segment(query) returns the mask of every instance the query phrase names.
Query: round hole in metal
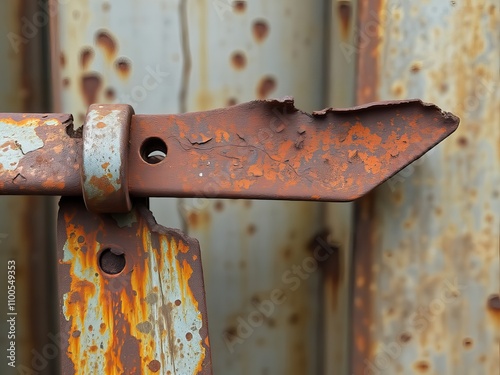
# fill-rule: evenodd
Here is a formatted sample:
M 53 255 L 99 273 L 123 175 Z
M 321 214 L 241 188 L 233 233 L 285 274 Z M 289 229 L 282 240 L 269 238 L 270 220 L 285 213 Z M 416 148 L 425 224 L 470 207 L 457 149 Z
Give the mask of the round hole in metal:
M 120 250 L 109 248 L 105 248 L 101 253 L 99 259 L 99 265 L 102 271 L 107 274 L 114 275 L 119 274 L 124 269 L 126 262 L 125 257 L 122 251 Z
M 141 156 L 144 161 L 149 164 L 155 164 L 159 163 L 164 160 L 167 154 L 167 146 L 163 140 L 157 137 L 152 137 L 145 140 L 142 145 L 140 151 Z

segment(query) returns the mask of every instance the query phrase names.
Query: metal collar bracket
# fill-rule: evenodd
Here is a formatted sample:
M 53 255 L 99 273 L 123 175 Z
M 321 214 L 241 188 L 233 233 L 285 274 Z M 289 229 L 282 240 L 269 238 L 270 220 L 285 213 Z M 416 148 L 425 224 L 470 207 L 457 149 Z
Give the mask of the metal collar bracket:
M 132 207 L 128 189 L 128 160 L 130 125 L 134 111 L 131 106 L 122 104 L 94 104 L 89 107 L 83 132 L 83 147 L 81 163 L 82 191 L 87 209 L 94 212 L 113 213 L 129 212 Z

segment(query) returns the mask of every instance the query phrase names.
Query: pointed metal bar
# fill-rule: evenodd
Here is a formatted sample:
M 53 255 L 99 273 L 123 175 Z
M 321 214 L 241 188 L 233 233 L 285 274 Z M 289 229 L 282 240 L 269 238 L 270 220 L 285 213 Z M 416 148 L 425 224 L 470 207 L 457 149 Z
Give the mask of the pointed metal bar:
M 460 119 L 450 113 L 444 112 L 434 105 L 415 100 L 373 103 L 365 106 L 346 109 L 328 109 L 307 114 L 295 108 L 292 97 L 281 100 L 265 100 L 249 102 L 224 109 L 175 115 L 133 115 L 131 121 L 129 159 L 129 191 L 131 196 L 206 197 L 336 201 L 353 200 L 363 195 L 421 156 L 456 130 Z M 49 115 L 5 114 L 0 116 L 0 194 L 31 194 L 82 195 L 80 172 L 82 143 L 81 132 L 74 132 L 71 115 Z

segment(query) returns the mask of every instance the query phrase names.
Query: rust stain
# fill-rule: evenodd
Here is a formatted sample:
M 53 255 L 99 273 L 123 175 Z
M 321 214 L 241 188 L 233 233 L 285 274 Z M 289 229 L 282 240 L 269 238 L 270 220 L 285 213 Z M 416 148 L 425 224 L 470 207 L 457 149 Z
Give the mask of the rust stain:
M 273 77 L 268 76 L 261 79 L 258 86 L 257 91 L 257 97 L 261 99 L 265 99 L 266 98 L 275 90 L 277 85 L 276 82 L 275 78 Z
M 430 366 L 428 362 L 426 361 L 420 361 L 415 364 L 415 368 L 418 372 L 423 373 L 428 372 L 430 368 Z
M 251 236 L 255 234 L 256 230 L 256 226 L 253 224 L 249 224 L 247 227 L 247 234 Z
M 244 53 L 242 52 L 234 52 L 231 57 L 232 66 L 237 70 L 242 70 L 246 65 L 246 57 Z
M 106 88 L 104 95 L 107 101 L 110 102 L 114 101 L 116 98 L 116 93 L 114 89 L 110 87 Z
M 98 95 L 102 85 L 102 81 L 101 76 L 97 73 L 89 73 L 83 75 L 81 79 L 81 87 L 84 99 L 87 105 L 90 105 L 96 103 Z
M 340 21 L 342 38 L 344 41 L 348 40 L 350 27 L 352 22 L 352 6 L 351 1 L 339 1 L 337 5 L 338 10 L 338 14 Z
M 227 101 L 226 107 L 227 106 L 233 106 L 237 104 L 238 102 L 236 98 L 229 98 Z
M 490 315 L 498 326 L 500 327 L 500 295 L 498 294 L 492 294 L 488 299 L 487 304 L 487 308 Z
M 66 65 L 66 58 L 64 52 L 61 51 L 60 54 L 59 58 L 59 62 L 61 67 L 62 68 L 64 69 Z
M 473 340 L 470 338 L 464 338 L 462 342 L 464 347 L 464 348 L 469 349 L 473 346 Z
M 80 53 L 80 65 L 82 68 L 83 69 L 87 69 L 90 63 L 94 56 L 94 52 L 92 48 L 88 47 L 85 47 Z
M 238 13 L 244 13 L 246 9 L 247 5 L 247 1 L 239 0 L 237 1 L 233 1 L 233 7 L 235 12 Z
M 95 37 L 95 41 L 96 45 L 100 47 L 104 51 L 105 55 L 110 62 L 116 54 L 117 50 L 117 43 L 114 37 L 106 30 L 102 29 L 97 31 Z
M 266 20 L 260 19 L 253 22 L 252 29 L 253 35 L 256 41 L 260 43 L 264 41 L 268 36 L 269 32 L 269 26 Z
M 115 63 L 115 67 L 119 75 L 122 79 L 126 79 L 130 76 L 131 68 L 131 64 L 130 60 L 124 57 L 118 59 Z

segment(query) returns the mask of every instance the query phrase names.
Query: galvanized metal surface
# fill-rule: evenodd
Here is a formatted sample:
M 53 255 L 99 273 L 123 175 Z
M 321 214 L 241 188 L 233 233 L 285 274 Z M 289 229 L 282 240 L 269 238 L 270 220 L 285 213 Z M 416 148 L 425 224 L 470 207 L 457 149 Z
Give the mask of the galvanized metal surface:
M 500 74 L 500 4 L 495 0 L 403 2 L 390 0 L 386 1 L 364 1 L 359 31 L 365 41 L 359 46 L 360 58 L 358 97 L 360 102 L 407 97 L 420 97 L 450 109 L 461 118 L 461 127 L 455 134 L 416 164 L 404 170 L 359 203 L 357 218 L 357 239 L 355 249 L 353 374 L 500 374 L 499 261 L 500 213 Z
M 109 133 L 112 138 L 107 140 L 100 133 L 116 121 L 117 109 L 106 115 L 95 112 L 109 111 L 102 106 L 91 106 L 88 117 L 90 126 L 84 125 L 83 170 L 68 162 L 71 158 L 77 162 L 81 147 L 77 141 L 69 142 L 60 138 L 63 128 L 71 119 L 45 115 L 5 115 L 0 122 L 4 147 L 0 153 L 2 193 L 75 194 L 75 179 L 71 174 L 82 173 L 87 205 L 95 209 L 116 211 L 120 202 L 126 212 L 128 196 L 124 169 L 128 152 L 130 193 L 136 196 L 171 196 L 346 201 L 358 198 L 420 156 L 455 130 L 459 121 L 455 116 L 418 100 L 378 103 L 351 109 L 327 109 L 309 114 L 297 110 L 291 97 L 280 100 L 256 101 L 221 110 L 174 115 L 132 115 L 130 135 L 130 152 L 123 134 Z M 142 148 L 151 140 L 164 144 L 168 155 L 157 164 L 148 161 Z M 131 116 L 131 109 L 127 106 L 127 111 L 119 115 L 125 123 Z M 70 142 L 76 149 L 64 152 Z M 43 144 L 45 139 L 61 143 Z M 55 134 L 49 130 L 55 126 Z
M 115 104 L 111 105 L 100 105 L 96 104 L 89 107 L 83 132 L 83 146 L 81 162 L 82 191 L 86 206 L 90 211 L 106 213 L 125 213 L 131 210 L 131 201 L 128 189 L 128 162 L 131 120 L 134 110 L 128 105 Z
M 80 198 L 62 198 L 60 205 L 58 224 L 59 291 L 60 305 L 62 368 L 63 374 L 119 373 L 134 374 L 211 374 L 210 349 L 200 252 L 198 242 L 187 237 L 179 231 L 162 227 L 156 223 L 148 209 L 137 201 L 129 214 L 101 215 L 90 213 Z

